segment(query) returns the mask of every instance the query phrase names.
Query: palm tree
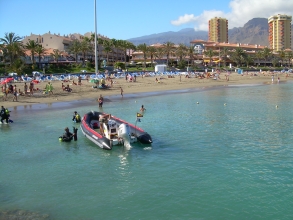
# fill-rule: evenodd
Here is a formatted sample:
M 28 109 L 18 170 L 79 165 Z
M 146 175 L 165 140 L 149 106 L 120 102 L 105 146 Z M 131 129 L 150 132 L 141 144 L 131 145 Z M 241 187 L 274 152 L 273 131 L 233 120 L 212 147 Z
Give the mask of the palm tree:
M 109 58 L 109 53 L 112 52 L 112 41 L 108 40 L 104 40 L 103 43 L 104 50 L 106 54 L 107 62 L 108 64 Z
M 182 43 L 180 44 L 179 45 L 175 52 L 176 56 L 178 57 L 180 62 L 182 62 L 183 59 L 186 55 L 187 51 L 187 47 L 183 44 Z
M 131 42 L 123 40 L 120 41 L 120 46 L 123 51 L 124 57 L 124 63 L 126 67 L 127 52 L 130 48 L 131 49 L 133 44 Z
M 280 58 L 281 62 L 282 66 L 283 64 L 283 62 L 286 57 L 286 53 L 285 53 L 284 49 L 280 49 L 282 50 L 278 51 L 278 54 Z
M 255 55 L 258 61 L 258 67 L 260 64 L 260 59 L 264 58 L 263 57 L 263 52 L 261 51 L 257 51 L 257 53 Z
M 25 48 L 25 49 L 29 50 L 31 53 L 32 64 L 34 65 L 35 63 L 35 57 L 34 57 L 36 50 L 39 45 L 39 44 L 34 41 L 35 40 L 30 40 L 26 43 Z
M 151 60 L 151 65 L 153 68 L 153 60 L 156 54 L 156 48 L 152 46 L 148 46 L 147 52 L 147 56 L 149 56 Z
M 276 67 L 277 63 L 278 64 L 280 60 L 281 59 L 277 57 L 273 57 L 272 60 L 273 67 Z
M 69 48 L 70 53 L 73 53 L 75 56 L 75 61 L 77 64 L 77 57 L 78 55 L 81 51 L 81 42 L 77 40 L 73 40 L 73 41 Z
M 271 57 L 272 53 L 271 49 L 270 49 L 266 47 L 265 47 L 262 52 L 263 53 L 263 57 L 265 60 L 265 66 L 267 64 L 267 60 Z
M 293 57 L 293 54 L 291 50 L 290 51 L 286 51 L 286 57 L 288 60 L 288 65 L 290 68 L 291 64 L 291 61 Z
M 146 69 L 146 60 L 148 51 L 148 47 L 145 43 L 143 44 L 139 44 L 137 47 L 137 49 L 143 53 L 144 61 L 144 66 Z
M 234 52 L 232 54 L 231 59 L 235 62 L 237 63 L 237 67 L 241 66 L 241 63 L 246 59 L 247 55 L 245 51 L 241 48 L 236 48 Z
M 174 48 L 174 43 L 173 43 L 169 41 L 165 43 L 164 42 L 163 47 L 166 55 L 167 61 L 167 68 L 169 65 L 169 57 L 172 52 L 173 52 Z
M 107 41 L 105 40 L 104 39 L 100 37 L 100 38 L 97 39 L 98 43 L 98 56 L 100 60 L 103 58 L 103 49 L 104 41 Z
M 206 55 L 209 59 L 209 60 L 210 66 L 212 62 L 212 58 L 214 55 L 214 51 L 211 49 L 210 49 L 204 52 L 205 57 Z
M 226 62 L 230 53 L 228 48 L 226 47 L 225 47 L 221 50 L 220 55 L 221 59 L 223 59 L 224 65 L 225 68 L 226 66 Z
M 43 49 L 43 47 L 40 43 L 37 47 L 35 52 L 38 54 L 39 68 L 41 68 L 41 55 L 46 51 L 44 47 Z
M 12 32 L 9 33 L 5 33 L 5 34 L 4 38 L 0 38 L 0 43 L 1 41 L 4 45 L 6 49 L 6 52 L 9 58 L 10 62 L 11 65 L 12 63 L 14 58 L 16 58 L 17 52 L 21 51 L 21 39 L 23 39 L 14 33 Z
M 90 44 L 90 39 L 87 37 L 85 37 L 80 43 L 80 51 L 82 52 L 83 56 L 83 64 L 85 64 L 85 62 L 86 54 L 93 49 L 91 43 Z
M 113 55 L 115 55 L 116 56 L 115 61 L 118 61 L 118 40 L 114 38 L 112 38 L 111 41 L 112 51 Z
M 251 56 L 247 55 L 246 57 L 242 57 L 244 58 L 244 61 L 246 64 L 248 68 L 250 63 L 253 63 L 254 60 L 253 59 Z
M 193 46 L 189 46 L 187 49 L 187 56 L 189 57 L 188 62 L 188 67 L 190 64 L 190 62 L 191 64 L 195 56 L 194 49 L 194 47 Z
M 25 69 L 25 65 L 24 61 L 20 58 L 18 58 L 14 60 L 13 65 L 11 65 L 10 70 L 13 72 L 20 74 L 22 72 L 23 72 L 24 67 Z
M 58 49 L 54 49 L 53 52 L 52 54 L 51 52 L 51 55 L 56 63 L 58 63 L 58 60 L 61 55 L 61 53 Z
M 164 53 L 164 48 L 160 47 L 156 48 L 156 50 L 155 57 L 159 59 L 160 60 L 162 60 L 164 56 L 165 52 Z

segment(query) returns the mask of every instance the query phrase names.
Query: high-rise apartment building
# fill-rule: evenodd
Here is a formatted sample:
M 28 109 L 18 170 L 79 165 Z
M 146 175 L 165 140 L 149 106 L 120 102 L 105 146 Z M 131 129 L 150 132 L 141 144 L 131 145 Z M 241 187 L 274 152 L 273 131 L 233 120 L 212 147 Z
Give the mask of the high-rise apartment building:
M 209 37 L 209 41 L 225 43 L 228 43 L 228 19 L 216 17 L 209 20 L 209 34 L 208 32 Z
M 274 51 L 278 51 L 286 49 L 291 49 L 291 26 L 292 16 L 277 14 L 279 15 L 275 15 L 268 18 L 269 30 L 269 42 L 270 48 Z

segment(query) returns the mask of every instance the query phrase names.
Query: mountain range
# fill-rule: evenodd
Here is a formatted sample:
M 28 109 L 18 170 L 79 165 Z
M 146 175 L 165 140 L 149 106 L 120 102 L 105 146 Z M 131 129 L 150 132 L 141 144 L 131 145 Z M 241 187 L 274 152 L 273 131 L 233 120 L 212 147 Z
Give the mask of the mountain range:
M 269 46 L 268 37 L 268 18 L 254 18 L 245 23 L 243 27 L 236 27 L 228 30 L 228 35 L 229 43 L 257 44 L 263 46 Z M 144 36 L 135 38 L 127 39 L 131 42 L 136 45 L 145 43 L 145 44 L 149 45 L 157 43 L 161 43 L 162 44 L 169 41 L 177 44 L 181 44 L 190 45 L 190 42 L 195 39 L 208 40 L 208 31 L 196 31 L 192 28 L 186 28 L 176 32 L 172 31 L 154 34 Z M 293 24 L 291 27 L 291 34 L 292 38 L 291 42 L 293 42 Z

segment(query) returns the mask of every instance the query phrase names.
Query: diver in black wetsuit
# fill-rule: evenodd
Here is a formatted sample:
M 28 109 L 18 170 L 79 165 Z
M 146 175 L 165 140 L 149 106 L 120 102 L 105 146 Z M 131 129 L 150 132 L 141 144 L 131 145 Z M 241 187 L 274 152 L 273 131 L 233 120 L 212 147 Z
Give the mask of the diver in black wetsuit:
M 71 141 L 73 137 L 73 134 L 70 132 L 68 127 L 67 127 L 63 130 L 65 130 L 65 132 L 62 137 L 62 140 L 65 141 Z
M 63 141 L 68 142 L 72 140 L 74 137 L 74 141 L 77 141 L 77 131 L 78 129 L 74 127 L 73 128 L 73 133 L 70 132 L 68 127 L 67 127 L 63 130 L 65 130 L 65 133 L 61 136 L 58 138 Z
M 0 114 L 1 118 L 1 122 L 2 124 L 4 119 L 5 121 L 5 123 L 8 124 L 9 122 L 9 115 L 10 117 L 9 110 L 5 108 L 3 107 L 5 106 L 1 106 Z

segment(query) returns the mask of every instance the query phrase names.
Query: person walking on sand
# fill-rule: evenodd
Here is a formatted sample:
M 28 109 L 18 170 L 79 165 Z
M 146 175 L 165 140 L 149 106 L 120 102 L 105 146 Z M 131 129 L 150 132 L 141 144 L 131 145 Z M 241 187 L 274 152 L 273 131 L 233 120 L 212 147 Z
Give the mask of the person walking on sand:
M 28 86 L 26 82 L 25 81 L 24 88 L 24 95 L 27 95 L 28 90 Z
M 32 96 L 34 92 L 34 85 L 33 81 L 31 81 L 29 87 L 31 97 Z
M 120 89 L 121 95 L 123 98 L 123 90 L 121 86 Z
M 13 102 L 16 101 L 17 101 L 17 90 L 16 85 L 14 85 L 13 90 Z

